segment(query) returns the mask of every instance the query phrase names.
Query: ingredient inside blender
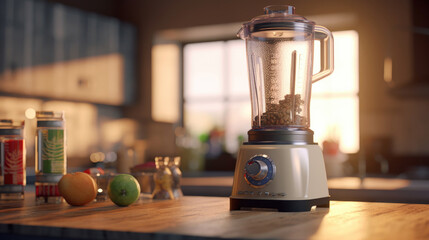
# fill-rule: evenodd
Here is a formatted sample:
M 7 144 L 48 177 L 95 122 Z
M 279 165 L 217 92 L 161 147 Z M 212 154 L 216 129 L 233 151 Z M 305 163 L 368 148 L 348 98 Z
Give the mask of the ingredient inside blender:
M 261 117 L 258 115 L 254 118 L 253 125 L 254 128 L 267 127 L 284 127 L 291 126 L 289 127 L 303 126 L 307 126 L 307 117 L 300 115 L 302 111 L 301 107 L 304 103 L 304 99 L 303 101 L 300 94 L 293 95 L 289 94 L 284 96 L 284 99 L 280 100 L 279 103 L 267 103 L 266 110 Z M 259 116 L 260 118 L 260 124 L 259 121 Z

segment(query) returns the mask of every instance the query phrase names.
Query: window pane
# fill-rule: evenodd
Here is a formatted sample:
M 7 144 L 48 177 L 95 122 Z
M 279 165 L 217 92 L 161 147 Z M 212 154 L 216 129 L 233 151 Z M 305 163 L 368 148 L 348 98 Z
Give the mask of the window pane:
M 349 31 L 343 31 L 333 32 L 334 40 L 334 71 L 331 75 L 312 85 L 312 93 L 314 97 L 319 94 L 334 93 L 349 93 L 358 94 L 358 80 L 359 76 L 358 71 L 358 35 L 356 31 L 351 30 Z M 314 57 L 314 64 L 313 68 L 315 72 L 320 70 L 320 44 L 315 44 Z
M 250 94 L 249 90 L 248 75 L 246 57 L 245 41 L 239 39 L 237 40 L 233 40 L 227 41 L 226 45 L 227 49 L 227 59 L 228 63 L 226 67 L 227 67 L 227 72 L 228 96 L 233 98 L 236 97 L 247 97 L 250 102 L 249 94 Z
M 313 97 L 311 101 L 310 112 L 311 117 L 310 120 L 311 122 L 310 127 L 314 132 L 315 141 L 321 145 L 324 140 L 333 140 L 339 142 L 341 151 L 348 153 L 356 153 L 359 149 L 359 119 L 358 110 L 359 108 L 358 97 L 356 95 L 348 97 L 339 97 L 325 98 Z
M 180 72 L 179 68 L 180 54 L 180 50 L 178 46 L 174 44 L 160 44 L 158 45 L 154 45 L 152 49 L 152 117 L 154 121 L 167 122 L 175 123 L 179 118 L 180 110 L 179 95 L 179 78 Z
M 207 134 L 216 127 L 223 127 L 224 111 L 224 104 L 221 102 L 202 102 L 194 101 L 196 102 L 185 103 L 184 108 L 185 128 L 189 131 L 192 136 L 198 137 L 203 134 Z
M 222 97 L 224 92 L 224 83 L 223 79 L 225 75 L 224 72 L 224 42 L 211 42 L 207 43 L 188 44 L 184 48 L 184 96 L 186 100 L 191 98 L 206 97 Z
M 232 153 L 236 153 L 241 143 L 239 139 L 242 138 L 244 139 L 241 139 L 247 141 L 247 133 L 251 128 L 251 112 L 250 101 L 248 102 L 232 102 L 228 104 L 227 109 L 226 115 L 225 138 L 225 145 L 227 152 Z

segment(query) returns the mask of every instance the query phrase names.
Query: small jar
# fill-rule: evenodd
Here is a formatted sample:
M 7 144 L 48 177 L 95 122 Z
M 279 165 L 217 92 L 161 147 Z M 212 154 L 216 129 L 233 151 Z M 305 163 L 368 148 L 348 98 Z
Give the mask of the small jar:
M 23 199 L 26 182 L 26 158 L 25 143 L 23 135 L 24 129 L 24 121 L 15 122 L 8 119 L 0 119 L 0 199 L 13 200 Z
M 173 176 L 171 171 L 169 167 L 168 166 L 170 159 L 169 157 L 155 157 L 156 168 L 157 170 L 154 176 L 155 187 L 151 197 L 154 199 L 174 199 L 173 186 Z

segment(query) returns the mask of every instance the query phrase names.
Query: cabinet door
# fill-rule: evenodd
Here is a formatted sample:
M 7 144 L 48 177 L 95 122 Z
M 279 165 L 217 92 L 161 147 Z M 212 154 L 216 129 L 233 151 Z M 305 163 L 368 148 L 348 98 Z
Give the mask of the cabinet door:
M 123 68 L 122 57 L 119 52 L 118 41 L 114 40 L 117 36 L 111 36 L 114 34 L 119 34 L 118 25 L 116 21 L 112 21 L 107 18 L 94 15 L 90 15 L 82 18 L 85 18 L 81 21 L 88 24 L 83 28 L 85 33 L 81 35 L 87 40 L 79 47 L 83 50 L 78 58 L 72 58 L 65 62 L 65 75 L 64 84 L 67 90 L 64 96 L 68 99 L 79 100 L 105 104 L 118 105 L 123 103 Z
M 11 0 L 3 2 L 6 12 L 4 17 L 5 23 L 3 26 L 4 30 L 3 46 L 4 50 L 4 57 L 2 65 L 4 69 L 0 83 L 0 89 L 4 89 L 5 92 L 15 93 L 25 93 L 27 81 L 29 78 L 28 69 L 24 69 L 25 65 L 25 55 L 27 49 L 25 47 L 25 9 L 28 2 L 26 1 L 9 1 Z
M 6 14 L 7 10 L 6 8 L 7 6 L 6 1 L 0 1 L 0 87 L 3 80 L 3 76 L 6 69 L 6 63 L 5 65 L 6 55 L 6 45 L 5 41 L 6 35 Z
M 54 19 L 54 9 L 52 5 L 42 1 L 34 1 L 33 10 L 33 16 L 32 21 L 33 25 L 32 44 L 32 78 L 30 95 L 38 96 L 51 97 L 58 89 L 55 88 L 54 82 L 55 80 L 61 72 L 56 69 L 54 62 L 55 58 Z
M 124 98 L 123 102 L 128 103 L 134 100 L 136 93 L 135 88 L 136 90 L 135 74 L 135 70 L 136 52 L 135 48 L 136 44 L 136 31 L 134 27 L 128 24 L 121 23 L 120 28 L 120 51 L 119 51 L 123 59 L 123 81 L 124 91 L 123 90 Z
M 134 28 L 115 19 L 81 11 L 61 5 L 42 1 L 22 0 L 18 1 L 10 0 L 0 0 L 0 92 L 4 92 L 29 96 L 81 101 L 114 105 L 124 104 L 130 95 L 126 91 L 124 85 L 127 86 L 128 91 L 134 91 L 134 63 L 135 37 Z
M 2 85 L 5 80 L 6 64 L 6 14 L 7 10 L 6 8 L 7 6 L 6 1 L 0 1 L 0 89 L 3 89 Z

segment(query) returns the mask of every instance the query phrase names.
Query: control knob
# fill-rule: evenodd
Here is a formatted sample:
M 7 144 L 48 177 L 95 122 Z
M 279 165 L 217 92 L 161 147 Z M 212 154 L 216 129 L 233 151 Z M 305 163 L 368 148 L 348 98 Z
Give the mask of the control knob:
M 260 160 L 253 160 L 248 162 L 245 167 L 246 174 L 250 176 L 252 178 L 256 180 L 261 180 L 265 178 L 268 172 L 268 167 L 266 163 Z
M 260 188 L 264 186 L 270 182 L 274 177 L 276 170 L 276 168 L 272 161 L 268 156 L 264 154 L 265 155 L 257 155 L 253 157 L 247 161 L 244 168 L 244 173 L 245 171 L 244 177 L 247 183 L 251 186 L 256 188 Z

